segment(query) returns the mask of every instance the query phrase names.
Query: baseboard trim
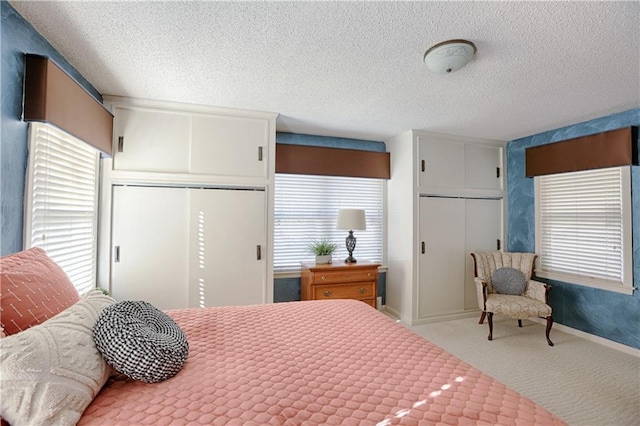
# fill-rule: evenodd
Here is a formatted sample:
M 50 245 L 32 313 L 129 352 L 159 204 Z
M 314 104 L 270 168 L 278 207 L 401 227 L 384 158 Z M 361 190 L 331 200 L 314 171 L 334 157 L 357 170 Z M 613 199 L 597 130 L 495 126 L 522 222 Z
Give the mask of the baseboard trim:
M 397 321 L 401 321 L 401 317 L 399 313 L 396 311 L 392 309 L 387 307 L 385 304 L 380 307 L 380 311 L 386 315 L 396 320 Z
M 457 313 L 409 320 L 402 319 L 398 312 L 383 305 L 380 310 L 396 320 L 401 322 L 410 327 L 414 326 L 460 319 L 468 318 L 480 315 L 480 310 L 476 309 Z
M 631 347 L 611 340 L 576 329 L 558 323 L 554 323 L 552 331 L 556 329 L 576 336 L 620 351 L 640 358 L 640 349 Z M 538 318 L 531 318 L 528 320 L 545 325 L 546 325 L 546 319 Z
M 475 317 L 479 318 L 480 312 L 479 310 L 472 310 L 474 311 L 456 313 L 430 317 L 412 320 L 411 325 L 412 326 L 422 325 L 427 324 L 447 321 L 468 318 Z

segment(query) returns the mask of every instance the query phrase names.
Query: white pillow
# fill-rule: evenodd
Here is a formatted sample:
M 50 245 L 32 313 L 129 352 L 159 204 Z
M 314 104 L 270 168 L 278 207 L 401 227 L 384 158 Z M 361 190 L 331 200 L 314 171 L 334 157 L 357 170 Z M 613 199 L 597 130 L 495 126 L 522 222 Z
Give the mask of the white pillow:
M 105 307 L 115 303 L 114 299 L 97 290 L 89 293 L 81 300 L 45 322 L 13 335 L 0 339 L 0 394 L 1 416 L 13 426 L 26 425 L 74 425 L 105 383 L 112 371 L 96 347 L 93 340 L 93 327 L 99 315 Z

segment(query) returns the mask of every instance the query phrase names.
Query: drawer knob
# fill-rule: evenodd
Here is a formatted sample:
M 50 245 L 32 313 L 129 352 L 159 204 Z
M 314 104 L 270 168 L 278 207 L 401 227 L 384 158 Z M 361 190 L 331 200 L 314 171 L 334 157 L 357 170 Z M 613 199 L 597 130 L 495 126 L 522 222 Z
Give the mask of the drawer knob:
M 361 288 L 358 290 L 360 294 L 364 294 L 365 292 L 365 288 Z
M 369 277 L 371 277 L 371 273 L 370 272 L 366 275 Z
M 325 275 L 321 276 L 321 280 L 325 280 L 325 276 L 323 276 Z
M 332 293 L 331 291 L 324 291 L 323 294 L 325 297 L 329 297 Z

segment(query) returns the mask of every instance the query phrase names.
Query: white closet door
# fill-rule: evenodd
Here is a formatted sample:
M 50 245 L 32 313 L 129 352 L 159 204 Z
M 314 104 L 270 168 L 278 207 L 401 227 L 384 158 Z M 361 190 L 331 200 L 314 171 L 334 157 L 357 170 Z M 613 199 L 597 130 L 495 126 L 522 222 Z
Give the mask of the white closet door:
M 502 176 L 505 172 L 502 168 L 502 147 L 477 144 L 467 144 L 465 148 L 465 160 L 466 164 L 465 185 L 468 188 L 483 189 L 502 189 Z M 499 174 L 497 169 L 500 169 Z
M 192 136 L 190 163 L 190 172 L 198 174 L 210 174 L 230 176 L 263 177 L 267 176 L 267 151 L 269 140 L 269 120 L 243 117 L 193 115 Z
M 465 309 L 473 309 L 478 308 L 478 304 L 474 280 L 473 260 L 469 253 L 477 251 L 492 251 L 498 249 L 498 240 L 502 246 L 502 200 L 490 199 L 466 199 L 465 223 L 466 233 L 466 245 L 465 260 L 466 264 L 465 273 Z
M 431 138 L 428 139 L 419 137 L 418 148 L 419 159 L 418 170 L 420 187 L 457 188 L 464 188 L 465 184 L 465 144 L 451 141 L 441 141 Z
M 115 108 L 114 135 L 116 141 L 122 136 L 122 153 L 115 149 L 113 163 L 115 170 L 143 171 L 152 172 L 188 172 L 189 162 L 189 151 L 191 127 L 191 119 L 190 115 L 182 113 L 153 110 L 122 108 Z
M 112 240 L 112 277 L 111 288 L 112 296 L 118 300 L 145 300 L 160 309 L 188 308 L 189 224 L 189 199 L 187 190 L 179 188 L 171 188 L 116 186 L 113 191 Z
M 190 229 L 191 241 L 190 284 L 189 298 L 191 307 L 200 307 L 257 304 L 266 303 L 266 193 L 262 191 L 240 190 L 194 189 L 191 193 L 191 225 Z
M 419 258 L 418 317 L 428 317 L 464 311 L 465 247 L 465 200 L 456 198 L 420 197 L 420 204 L 419 233 L 420 237 Z M 422 253 L 422 241 L 426 252 Z

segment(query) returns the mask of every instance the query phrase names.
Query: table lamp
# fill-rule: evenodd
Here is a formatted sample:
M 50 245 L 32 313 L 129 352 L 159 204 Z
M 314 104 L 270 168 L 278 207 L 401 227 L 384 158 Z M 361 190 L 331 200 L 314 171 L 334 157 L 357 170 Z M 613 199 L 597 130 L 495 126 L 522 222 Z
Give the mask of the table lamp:
M 366 230 L 366 222 L 365 211 L 361 209 L 340 209 L 338 212 L 337 224 L 336 229 L 341 230 L 348 230 L 349 234 L 345 240 L 347 249 L 349 256 L 345 259 L 345 263 L 356 263 L 357 261 L 352 255 L 356 245 L 356 239 L 353 234 L 353 230 Z

